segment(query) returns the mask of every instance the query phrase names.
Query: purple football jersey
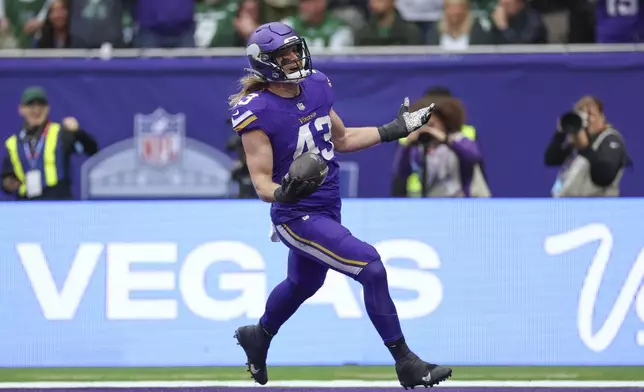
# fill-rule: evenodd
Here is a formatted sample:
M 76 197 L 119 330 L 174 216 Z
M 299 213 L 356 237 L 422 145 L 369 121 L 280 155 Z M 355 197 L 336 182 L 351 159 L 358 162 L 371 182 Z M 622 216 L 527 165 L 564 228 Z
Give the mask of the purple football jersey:
M 627 43 L 644 42 L 644 13 L 642 13 L 642 0 L 598 0 L 596 6 L 596 41 L 599 43 Z
M 323 213 L 339 219 L 341 203 L 339 185 L 339 166 L 336 158 L 332 141 L 330 112 L 335 101 L 330 81 L 323 73 L 314 70 L 313 74 L 300 82 L 301 92 L 299 96 L 292 98 L 285 98 L 278 96 L 267 90 L 260 91 L 247 95 L 232 109 L 232 123 L 234 130 L 240 134 L 255 130 L 262 130 L 271 142 L 273 153 L 273 182 L 280 184 L 282 179 L 286 175 L 293 160 L 305 152 L 310 151 L 319 155 L 327 162 L 329 170 L 325 181 L 314 194 L 292 205 L 273 203 L 271 210 L 271 218 L 275 224 L 284 223 L 310 213 Z

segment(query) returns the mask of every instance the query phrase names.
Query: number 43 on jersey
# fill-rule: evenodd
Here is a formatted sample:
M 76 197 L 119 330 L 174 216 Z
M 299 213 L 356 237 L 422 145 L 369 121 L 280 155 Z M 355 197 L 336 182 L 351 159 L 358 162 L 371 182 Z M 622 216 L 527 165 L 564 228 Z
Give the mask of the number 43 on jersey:
M 321 155 L 327 161 L 331 160 L 334 156 L 334 146 L 332 141 L 331 122 L 330 116 L 326 115 L 304 124 L 299 128 L 297 144 L 293 157 L 295 159 L 305 152 L 305 148 L 306 146 L 306 151 Z M 313 133 L 316 132 L 325 132 L 323 135 L 324 142 L 328 144 L 330 147 L 321 149 L 316 145 Z
M 305 152 L 304 148 L 306 147 L 306 151 L 321 155 L 326 161 L 331 160 L 334 156 L 334 146 L 331 140 L 332 136 L 331 129 L 331 120 L 329 114 L 315 119 L 300 126 L 298 134 L 297 146 L 292 159 L 295 159 Z M 315 143 L 314 132 L 325 132 L 323 135 L 324 142 L 330 146 L 321 150 Z M 255 93 L 250 93 L 236 104 L 241 107 L 248 104 L 259 95 Z M 243 116 L 236 121 L 240 122 L 247 116 Z M 249 115 L 245 121 L 249 121 L 252 117 Z

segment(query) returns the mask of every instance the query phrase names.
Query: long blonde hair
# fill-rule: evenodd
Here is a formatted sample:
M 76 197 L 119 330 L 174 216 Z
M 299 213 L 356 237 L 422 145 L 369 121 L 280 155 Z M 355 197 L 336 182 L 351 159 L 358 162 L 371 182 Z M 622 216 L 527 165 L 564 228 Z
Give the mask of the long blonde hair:
M 268 87 L 268 82 L 264 80 L 260 77 L 256 75 L 252 74 L 248 74 L 239 80 L 240 91 L 232 95 L 228 98 L 230 107 L 237 105 L 242 98 L 251 93 L 264 89 Z

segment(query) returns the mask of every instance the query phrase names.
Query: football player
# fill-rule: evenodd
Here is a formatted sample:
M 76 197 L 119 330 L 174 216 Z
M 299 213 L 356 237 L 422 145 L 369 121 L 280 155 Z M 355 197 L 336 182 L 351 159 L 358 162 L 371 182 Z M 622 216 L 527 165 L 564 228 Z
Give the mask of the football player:
M 268 23 L 257 28 L 250 38 L 246 50 L 250 65 L 249 74 L 242 78 L 240 92 L 230 97 L 232 126 L 241 137 L 252 181 L 260 199 L 271 204 L 274 237 L 289 247 L 287 278 L 273 289 L 267 301 L 264 314 L 258 324 L 240 327 L 234 334 L 248 358 L 248 369 L 258 383 L 264 385 L 268 380 L 266 360 L 272 338 L 301 305 L 323 286 L 328 269 L 333 269 L 356 280 L 363 285 L 365 306 L 370 319 L 395 361 L 395 369 L 402 387 L 433 386 L 451 376 L 452 369 L 422 361 L 406 344 L 394 304 L 389 293 L 386 270 L 375 248 L 355 237 L 341 223 L 341 205 L 339 185 L 339 169 L 335 152 L 351 152 L 406 137 L 429 120 L 434 105 L 409 113 L 407 97 L 394 120 L 379 127 L 347 128 L 333 109 L 334 97 L 331 82 L 324 74 L 312 68 L 311 57 L 305 41 L 290 27 L 281 23 Z M 328 165 L 327 179 L 318 187 L 310 187 L 287 175 L 290 166 L 294 159 L 308 151 L 320 155 Z

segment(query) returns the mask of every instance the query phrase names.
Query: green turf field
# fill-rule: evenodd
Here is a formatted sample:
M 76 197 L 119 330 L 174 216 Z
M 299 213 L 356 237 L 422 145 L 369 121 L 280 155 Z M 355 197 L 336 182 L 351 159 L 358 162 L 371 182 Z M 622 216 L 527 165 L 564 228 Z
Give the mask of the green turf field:
M 219 381 L 238 380 L 245 380 L 249 378 L 244 367 L 194 367 L 172 368 L 62 368 L 0 369 L 0 382 L 51 381 L 202 381 L 215 380 Z M 644 366 L 640 367 L 455 367 L 453 379 L 461 381 L 492 380 L 595 380 L 618 381 L 644 381 Z M 392 366 L 341 366 L 339 367 L 268 367 L 271 380 L 355 380 L 375 381 L 396 379 Z

